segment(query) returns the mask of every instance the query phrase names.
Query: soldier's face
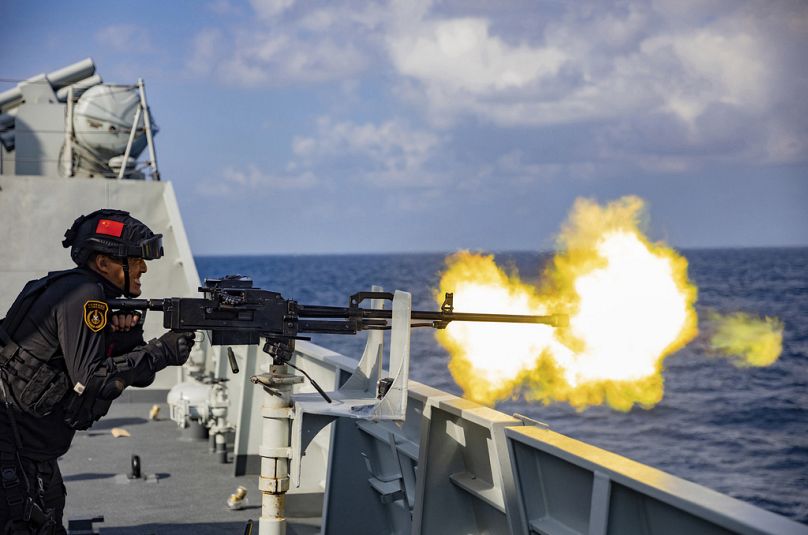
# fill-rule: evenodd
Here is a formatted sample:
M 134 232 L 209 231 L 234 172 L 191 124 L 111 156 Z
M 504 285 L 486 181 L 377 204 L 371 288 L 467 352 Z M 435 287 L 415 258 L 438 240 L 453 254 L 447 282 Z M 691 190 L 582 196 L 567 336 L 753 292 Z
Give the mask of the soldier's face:
M 148 268 L 145 260 L 141 258 L 129 258 L 130 288 L 130 294 L 137 297 L 141 294 L 141 277 L 143 273 L 147 272 Z M 123 273 L 121 273 L 121 283 L 120 286 L 122 287 L 124 282 L 123 277 Z M 121 272 L 124 270 L 121 267 Z
M 108 262 L 97 262 L 98 271 L 118 288 L 123 288 L 125 280 L 123 265 L 120 261 L 107 257 Z M 141 295 L 142 291 L 141 286 L 141 277 L 148 269 L 146 261 L 141 258 L 129 258 L 129 279 L 130 277 L 129 294 L 136 297 Z

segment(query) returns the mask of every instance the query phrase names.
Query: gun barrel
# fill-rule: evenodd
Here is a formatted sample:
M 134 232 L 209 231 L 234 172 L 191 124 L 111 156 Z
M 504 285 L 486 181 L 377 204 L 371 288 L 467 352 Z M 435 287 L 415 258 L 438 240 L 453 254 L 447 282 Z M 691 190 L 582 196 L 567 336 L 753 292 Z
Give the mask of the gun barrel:
M 543 324 L 558 327 L 568 325 L 568 319 L 566 315 L 557 314 L 549 315 L 523 315 L 430 311 L 419 311 L 415 310 L 411 312 L 411 319 L 443 322 L 459 321 L 472 322 L 518 323 L 525 324 Z M 362 308 L 354 309 L 338 307 L 298 305 L 298 313 L 300 317 L 318 318 L 348 318 L 358 310 L 363 319 L 392 319 L 392 311 L 381 309 L 368 309 Z
M 567 325 L 567 316 L 558 314 L 550 315 L 525 315 L 503 314 L 451 312 L 413 311 L 411 318 L 416 319 L 438 321 L 486 322 L 503 323 L 536 324 L 543 324 L 558 327 Z

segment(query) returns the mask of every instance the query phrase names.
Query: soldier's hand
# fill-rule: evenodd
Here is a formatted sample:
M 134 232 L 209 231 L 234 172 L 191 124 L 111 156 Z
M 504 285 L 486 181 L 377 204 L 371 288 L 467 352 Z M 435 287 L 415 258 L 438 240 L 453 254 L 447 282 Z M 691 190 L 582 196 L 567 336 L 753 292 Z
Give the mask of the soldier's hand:
M 141 318 L 140 314 L 121 312 L 116 312 L 111 315 L 110 327 L 113 332 L 128 331 L 137 326 Z
M 163 355 L 167 365 L 183 365 L 189 358 L 191 349 L 194 345 L 195 335 L 194 331 L 172 331 L 166 333 L 156 340 L 153 340 L 150 344 L 157 342 L 162 348 Z

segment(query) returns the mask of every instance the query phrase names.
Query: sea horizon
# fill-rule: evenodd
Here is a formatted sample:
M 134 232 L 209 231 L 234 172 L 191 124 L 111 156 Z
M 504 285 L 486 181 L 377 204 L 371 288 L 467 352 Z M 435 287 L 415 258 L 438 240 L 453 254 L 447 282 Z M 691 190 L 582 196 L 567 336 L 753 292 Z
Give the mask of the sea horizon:
M 552 254 L 558 251 L 554 249 L 533 250 L 527 249 L 509 249 L 495 250 L 468 248 L 467 249 L 422 251 L 409 252 L 405 251 L 381 252 L 376 251 L 368 252 L 296 252 L 246 253 L 209 253 L 193 254 L 194 258 L 216 259 L 221 258 L 259 258 L 282 257 L 325 257 L 398 256 L 407 255 L 411 256 L 450 255 L 462 251 L 468 251 L 476 253 L 500 255 L 509 254 L 533 254 L 537 255 Z M 741 246 L 730 245 L 726 246 L 704 246 L 684 247 L 668 246 L 681 253 L 712 251 L 748 251 L 759 250 L 763 251 L 784 249 L 789 250 L 808 249 L 808 244 L 803 245 L 763 245 Z

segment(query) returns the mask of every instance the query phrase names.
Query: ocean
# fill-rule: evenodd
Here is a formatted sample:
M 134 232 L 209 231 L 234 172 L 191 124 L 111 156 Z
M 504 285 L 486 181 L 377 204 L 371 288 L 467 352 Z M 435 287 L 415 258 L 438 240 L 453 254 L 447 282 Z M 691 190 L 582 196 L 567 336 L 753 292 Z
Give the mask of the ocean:
M 806 248 L 685 250 L 690 278 L 699 288 L 697 309 L 701 318 L 707 310 L 725 313 L 740 311 L 781 318 L 785 325 L 782 356 L 768 368 L 740 368 L 710 352 L 705 339 L 699 338 L 665 360 L 665 396 L 661 403 L 649 410 L 636 408 L 625 414 L 601 406 L 578 412 L 564 404 L 544 405 L 520 400 L 501 402 L 495 407 L 506 414 L 520 413 L 548 424 L 553 430 L 590 443 L 804 523 L 808 521 L 808 247 Z M 414 309 L 436 309 L 433 293 L 444 265 L 444 254 L 381 254 L 375 255 L 196 257 L 197 267 L 202 278 L 236 273 L 251 276 L 256 286 L 276 291 L 303 304 L 348 306 L 348 296 L 376 284 L 388 290 L 401 289 L 412 293 Z M 411 341 L 411 379 L 457 394 L 462 394 L 447 370 L 448 354 L 438 344 L 431 329 L 415 329 Z M 523 279 L 537 281 L 550 254 L 517 252 L 496 254 L 498 264 L 517 268 Z M 366 336 L 314 336 L 314 342 L 355 358 L 361 355 Z

